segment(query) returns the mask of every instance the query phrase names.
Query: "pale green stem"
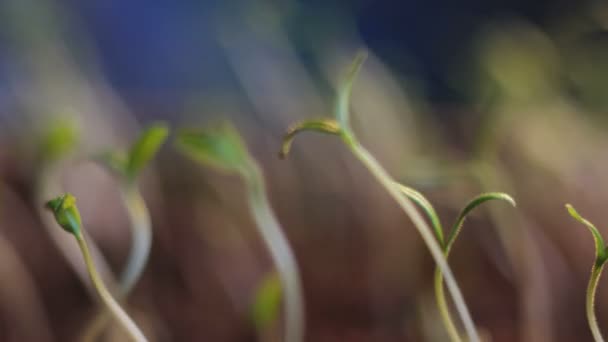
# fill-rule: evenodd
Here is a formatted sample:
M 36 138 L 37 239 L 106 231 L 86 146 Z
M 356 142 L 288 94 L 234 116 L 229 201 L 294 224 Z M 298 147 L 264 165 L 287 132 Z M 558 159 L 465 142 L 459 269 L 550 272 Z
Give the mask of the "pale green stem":
M 250 170 L 244 174 L 248 189 L 248 201 L 252 215 L 271 256 L 281 282 L 284 302 L 285 322 L 285 342 L 303 342 L 304 326 L 304 306 L 298 266 L 294 255 L 276 217 L 273 212 L 267 196 L 263 179 L 258 166 L 252 160 Z
M 149 257 L 152 241 L 152 233 L 149 212 L 144 200 L 135 186 L 128 186 L 122 190 L 122 194 L 123 200 L 126 206 L 132 230 L 132 246 L 125 269 L 122 274 L 120 284 L 122 292 L 126 295 L 130 292 L 140 278 L 144 270 Z
M 604 340 L 601 333 L 598 325 L 596 316 L 595 311 L 595 296 L 599 280 L 603 269 L 604 263 L 600 262 L 601 263 L 596 262 L 592 269 L 587 291 L 586 306 L 586 310 L 588 322 L 593 336 L 596 342 L 603 342 Z
M 451 315 L 450 310 L 445 293 L 443 283 L 443 277 L 442 273 L 438 267 L 435 267 L 434 284 L 436 299 L 440 316 L 448 334 L 452 342 L 460 342 L 462 339 L 454 321 Z M 446 261 L 447 262 L 450 253 L 453 245 L 463 226 L 463 221 L 455 227 L 453 229 L 448 235 L 444 249 L 444 253 Z
M 152 241 L 152 234 L 150 216 L 145 202 L 137 188 L 133 185 L 124 185 L 121 190 L 122 199 L 126 207 L 130 222 L 132 235 L 132 244 L 128 259 L 120 280 L 118 298 L 122 299 L 126 298 L 133 288 L 141 276 L 148 260 Z M 110 317 L 106 311 L 99 311 L 85 329 L 80 340 L 84 342 L 94 342 L 106 327 L 110 321 Z
M 43 166 L 37 182 L 36 190 L 37 188 L 36 201 L 41 205 L 37 205 L 39 215 L 44 226 L 54 243 L 63 255 L 65 259 L 76 273 L 91 294 L 94 295 L 94 289 L 88 278 L 86 266 L 83 261 L 79 256 L 80 253 L 77 247 L 73 245 L 70 238 L 66 236 L 63 232 L 56 229 L 56 222 L 48 212 L 44 209 L 42 205 L 46 200 L 62 190 L 57 181 L 57 174 L 60 168 L 55 164 L 50 165 Z M 116 282 L 115 277 L 105 258 L 94 241 L 89 239 L 88 245 L 93 258 L 103 279 L 107 282 L 112 290 L 116 289 Z
M 147 342 L 146 338 L 134 322 L 116 301 L 107 289 L 97 272 L 86 241 L 82 234 L 76 234 L 75 236 L 82 253 L 91 281 L 95 288 L 102 303 L 104 303 L 109 311 L 122 326 L 134 342 Z
M 343 133 L 342 138 L 352 150 L 354 154 L 369 170 L 410 218 L 417 229 L 444 277 L 446 284 L 454 302 L 456 309 L 460 316 L 470 341 L 475 342 L 480 341 L 476 329 L 462 295 L 455 279 L 446 261 L 446 258 L 433 234 L 431 229 L 409 199 L 402 195 L 400 191 L 395 185 L 394 181 L 373 156 L 349 134 Z
M 443 283 L 443 277 L 440 269 L 436 266 L 434 276 L 434 287 L 438 309 L 440 314 L 441 319 L 445 327 L 449 337 L 451 341 L 456 342 L 462 341 L 461 337 L 455 324 L 451 316 L 449 307 L 445 293 Z

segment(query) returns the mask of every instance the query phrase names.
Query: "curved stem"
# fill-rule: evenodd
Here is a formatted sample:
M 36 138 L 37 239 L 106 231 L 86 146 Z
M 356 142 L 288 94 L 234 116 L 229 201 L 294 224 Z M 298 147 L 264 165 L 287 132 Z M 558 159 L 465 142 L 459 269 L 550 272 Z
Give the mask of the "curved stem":
M 82 253 L 89 275 L 90 279 L 98 294 L 100 299 L 106 306 L 109 311 L 119 323 L 123 326 L 125 330 L 130 336 L 133 341 L 138 342 L 147 342 L 146 338 L 134 322 L 120 306 L 107 289 L 97 272 L 90 253 L 88 245 L 82 234 L 77 234 L 75 236 Z
M 130 186 L 122 190 L 122 195 L 131 224 L 132 234 L 132 245 L 126 266 L 121 276 L 120 287 L 124 296 L 130 292 L 140 278 L 144 270 L 149 257 L 152 241 L 152 233 L 149 212 L 144 200 L 135 186 Z
M 249 206 L 260 233 L 269 251 L 278 273 L 281 283 L 284 296 L 285 320 L 285 342 L 303 342 L 304 326 L 304 306 L 298 266 L 294 255 L 276 217 L 273 212 L 266 193 L 263 179 L 258 166 L 252 161 L 251 171 L 245 177 L 247 181 Z
M 595 296 L 599 280 L 603 269 L 604 263 L 600 262 L 596 262 L 592 269 L 590 278 L 587 290 L 586 305 L 586 312 L 589 325 L 595 341 L 598 342 L 603 342 L 604 340 L 600 331 L 595 313 Z
M 436 266 L 434 276 L 434 287 L 436 299 L 437 304 L 441 319 L 445 327 L 449 337 L 452 342 L 457 342 L 463 341 L 454 322 L 451 316 L 449 307 L 445 293 L 443 283 L 443 277 L 440 269 Z
M 373 156 L 350 135 L 346 134 L 342 138 L 352 150 L 355 155 L 369 170 L 388 192 L 410 218 L 418 231 L 430 252 L 443 276 L 456 308 L 463 322 L 463 324 L 471 342 L 478 342 L 480 340 L 469 312 L 453 274 L 450 269 L 442 250 L 429 227 L 409 199 L 401 195 L 400 191 L 395 185 L 394 181 Z
M 124 186 L 121 190 L 123 201 L 126 207 L 130 222 L 132 235 L 132 244 L 127 263 L 121 276 L 118 295 L 119 299 L 123 299 L 127 297 L 141 276 L 148 260 L 152 241 L 152 235 L 150 215 L 144 200 L 135 186 Z M 82 334 L 81 341 L 90 342 L 95 341 L 109 323 L 110 317 L 105 310 L 97 311 L 97 313 L 84 330 Z

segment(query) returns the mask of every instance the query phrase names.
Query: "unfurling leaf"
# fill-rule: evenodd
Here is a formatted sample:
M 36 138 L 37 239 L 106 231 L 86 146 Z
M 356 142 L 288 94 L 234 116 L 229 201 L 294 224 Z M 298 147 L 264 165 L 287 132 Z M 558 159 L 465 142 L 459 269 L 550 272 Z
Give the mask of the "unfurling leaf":
M 62 228 L 73 235 L 78 236 L 81 234 L 81 228 L 82 224 L 80 215 L 76 203 L 76 198 L 72 195 L 67 193 L 51 200 L 46 203 L 46 208 L 52 211 L 57 222 Z
M 328 134 L 340 135 L 341 129 L 339 123 L 333 119 L 316 119 L 299 122 L 288 128 L 287 132 L 285 133 L 279 154 L 279 157 L 283 159 L 287 156 L 290 150 L 292 142 L 297 134 L 303 131 L 315 131 Z
M 400 191 L 407 197 L 422 209 L 430 221 L 434 232 L 439 243 L 441 247 L 444 247 L 444 241 L 443 230 L 441 225 L 440 220 L 434 208 L 430 202 L 419 192 L 413 189 L 396 182 L 395 184 Z
M 129 152 L 125 172 L 130 179 L 134 179 L 155 155 L 168 136 L 169 132 L 168 126 L 164 123 L 155 123 L 146 128 L 132 147 Z
M 210 165 L 224 171 L 230 172 L 247 173 L 251 165 L 251 161 L 246 148 L 239 134 L 231 124 L 227 123 L 221 124 L 201 129 L 195 129 L 183 130 L 177 135 L 176 142 L 178 148 L 183 152 L 192 158 L 204 164 Z
M 595 242 L 596 256 L 597 261 L 602 263 L 607 260 L 607 255 L 605 243 L 598 229 L 590 222 L 584 218 L 576 211 L 572 205 L 566 203 L 566 207 L 569 213 L 573 218 L 581 223 L 587 227 L 591 233 Z
M 453 244 L 463 226 L 465 220 L 468 214 L 474 209 L 483 203 L 487 201 L 494 200 L 500 200 L 505 201 L 509 203 L 515 207 L 516 203 L 511 196 L 505 193 L 497 192 L 490 192 L 481 194 L 472 199 L 464 208 L 460 213 L 451 230 L 448 236 L 445 247 L 448 252 Z

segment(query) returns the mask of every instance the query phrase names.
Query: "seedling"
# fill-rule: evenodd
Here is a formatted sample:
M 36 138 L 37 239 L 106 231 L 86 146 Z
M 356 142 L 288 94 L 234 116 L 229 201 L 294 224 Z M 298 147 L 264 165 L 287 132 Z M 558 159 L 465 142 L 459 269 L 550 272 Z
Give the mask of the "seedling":
M 572 205 L 566 203 L 566 207 L 570 215 L 575 219 L 587 227 L 591 233 L 595 243 L 595 261 L 592 267 L 591 274 L 587 289 L 586 298 L 586 311 L 588 323 L 595 341 L 598 342 L 603 342 L 604 340 L 598 325 L 595 310 L 595 296 L 600 277 L 605 264 L 608 259 L 608 250 L 604 241 L 598 229 L 590 222 L 581 216 L 579 214 Z
M 403 195 L 393 179 L 374 157 L 358 141 L 350 125 L 350 111 L 349 107 L 351 92 L 355 79 L 366 57 L 366 53 L 359 53 L 351 65 L 344 80 L 337 90 L 334 107 L 334 118 L 323 118 L 309 120 L 297 123 L 290 127 L 284 137 L 282 146 L 279 154 L 283 159 L 288 155 L 293 140 L 298 133 L 310 130 L 338 136 L 347 146 L 358 160 L 359 159 L 411 219 L 421 236 L 444 277 L 449 291 L 454 301 L 457 310 L 461 318 L 470 341 L 476 341 L 480 340 L 469 312 L 459 288 L 446 260 L 445 256 L 439 243 L 435 238 L 431 229 L 409 199 Z
M 487 201 L 494 200 L 503 200 L 515 206 L 515 201 L 508 195 L 504 193 L 496 192 L 480 194 L 472 199 L 461 211 L 448 234 L 447 239 L 444 238 L 442 225 L 438 216 L 435 210 L 431 204 L 422 194 L 415 190 L 400 184 L 396 184 L 404 195 L 406 196 L 421 208 L 430 221 L 437 240 L 441 246 L 446 259 L 448 258 L 453 245 L 459 234 L 466 218 L 469 213 L 478 206 Z M 449 336 L 452 341 L 462 341 L 461 337 L 451 316 L 444 290 L 442 272 L 436 266 L 434 278 L 434 289 L 439 312 Z
M 249 154 L 241 138 L 235 128 L 227 123 L 205 129 L 193 130 L 185 130 L 179 133 L 176 142 L 177 146 L 181 151 L 194 160 L 222 171 L 239 175 L 246 184 L 248 201 L 250 209 L 259 231 L 269 250 L 272 259 L 275 265 L 284 297 L 285 321 L 285 342 L 299 342 L 303 340 L 304 324 L 304 307 L 298 267 L 294 255 L 269 203 L 261 170 L 257 163 Z
M 127 263 L 120 280 L 121 291 L 125 294 L 129 293 L 140 277 L 148 260 L 152 239 L 152 235 L 149 212 L 144 200 L 137 186 L 137 180 L 140 173 L 154 157 L 168 136 L 169 130 L 165 123 L 157 123 L 151 125 L 142 132 L 137 140 L 127 152 L 121 151 L 108 152 L 101 157 L 102 162 L 118 176 L 121 182 L 121 192 L 131 224 L 133 243 Z
M 152 231 L 149 211 L 139 190 L 137 184 L 138 177 L 141 172 L 157 153 L 169 134 L 169 129 L 165 123 L 155 123 L 146 128 L 127 152 L 123 151 L 113 151 L 105 153 L 98 159 L 118 176 L 120 183 L 120 192 L 129 217 L 132 236 L 132 244 L 125 268 L 120 278 L 120 298 L 126 298 L 141 276 L 149 258 L 152 241 Z M 84 332 L 82 340 L 87 341 L 94 341 L 107 324 L 107 316 L 101 313 L 94 318 Z
M 55 223 L 44 211 L 43 204 L 50 196 L 63 191 L 59 185 L 57 178 L 59 172 L 63 165 L 62 161 L 73 154 L 79 140 L 79 131 L 74 120 L 67 118 L 57 118 L 46 125 L 39 141 L 39 171 L 35 188 L 36 207 L 43 223 L 49 235 L 54 243 L 91 293 L 95 295 L 94 287 L 88 281 L 88 273 L 83 260 L 77 257 L 80 252 L 76 246 L 62 234 L 55 229 Z M 103 256 L 93 240 L 89 240 L 89 247 L 99 271 L 112 289 L 114 284 L 114 276 Z
M 138 327 L 112 296 L 106 287 L 96 269 L 86 240 L 83 234 L 83 228 L 80 214 L 76 205 L 76 198 L 70 194 L 64 194 L 47 202 L 46 206 L 53 214 L 57 223 L 67 232 L 74 236 L 82 253 L 90 279 L 101 301 L 134 341 L 139 342 L 147 342 L 146 338 Z

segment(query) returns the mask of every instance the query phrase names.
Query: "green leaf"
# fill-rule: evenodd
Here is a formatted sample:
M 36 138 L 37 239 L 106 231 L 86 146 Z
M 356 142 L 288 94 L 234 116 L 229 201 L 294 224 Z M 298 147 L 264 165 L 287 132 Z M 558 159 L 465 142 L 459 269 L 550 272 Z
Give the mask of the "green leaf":
M 445 251 L 448 253 L 461 230 L 465 220 L 468 214 L 474 209 L 483 203 L 492 200 L 500 200 L 505 201 L 515 207 L 516 203 L 512 197 L 505 193 L 497 192 L 490 192 L 481 194 L 472 199 L 464 208 L 460 213 L 456 221 L 453 226 L 451 231 L 448 237 L 447 242 L 445 246 Z
M 64 230 L 76 236 L 80 236 L 82 224 L 80 215 L 76 203 L 76 199 L 72 194 L 65 194 L 51 200 L 46 203 L 46 208 L 52 211 L 57 222 Z
M 303 131 L 315 131 L 328 134 L 340 135 L 341 130 L 340 126 L 336 120 L 332 119 L 325 119 L 316 119 L 303 121 L 296 123 L 290 127 L 288 129 L 283 138 L 281 149 L 278 156 L 283 159 L 288 155 L 293 141 L 297 134 Z
M 144 130 L 129 152 L 125 172 L 130 179 L 134 179 L 155 155 L 166 139 L 169 133 L 169 129 L 167 125 L 163 123 L 154 123 Z
M 282 290 L 280 280 L 276 272 L 271 272 L 263 278 L 255 292 L 251 313 L 254 324 L 258 330 L 263 330 L 278 319 L 281 310 Z
M 227 123 L 221 124 L 201 129 L 194 129 L 184 130 L 179 133 L 176 140 L 177 147 L 184 153 L 193 159 L 204 164 L 212 166 L 224 171 L 230 172 L 247 173 L 251 165 L 251 161 L 246 148 L 239 134 L 231 124 Z
M 335 116 L 341 127 L 346 130 L 350 129 L 349 119 L 350 115 L 350 99 L 353 85 L 364 61 L 367 59 L 367 52 L 361 51 L 356 56 L 351 64 L 345 77 L 337 90 L 337 94 L 335 102 Z
M 578 221 L 587 227 L 591 233 L 595 242 L 596 256 L 597 261 L 602 263 L 606 260 L 607 256 L 605 243 L 598 229 L 590 222 L 584 218 L 576 211 L 572 205 L 566 203 L 566 208 L 571 216 Z
M 422 209 L 430 221 L 434 232 L 440 246 L 444 247 L 444 241 L 443 230 L 441 225 L 440 220 L 434 208 L 430 202 L 419 192 L 413 189 L 399 183 L 395 181 L 395 184 L 400 191 L 407 197 Z
M 79 138 L 78 129 L 74 121 L 67 118 L 61 119 L 53 120 L 46 129 L 43 135 L 41 143 L 42 146 L 43 158 L 49 161 L 56 161 L 76 147 Z

